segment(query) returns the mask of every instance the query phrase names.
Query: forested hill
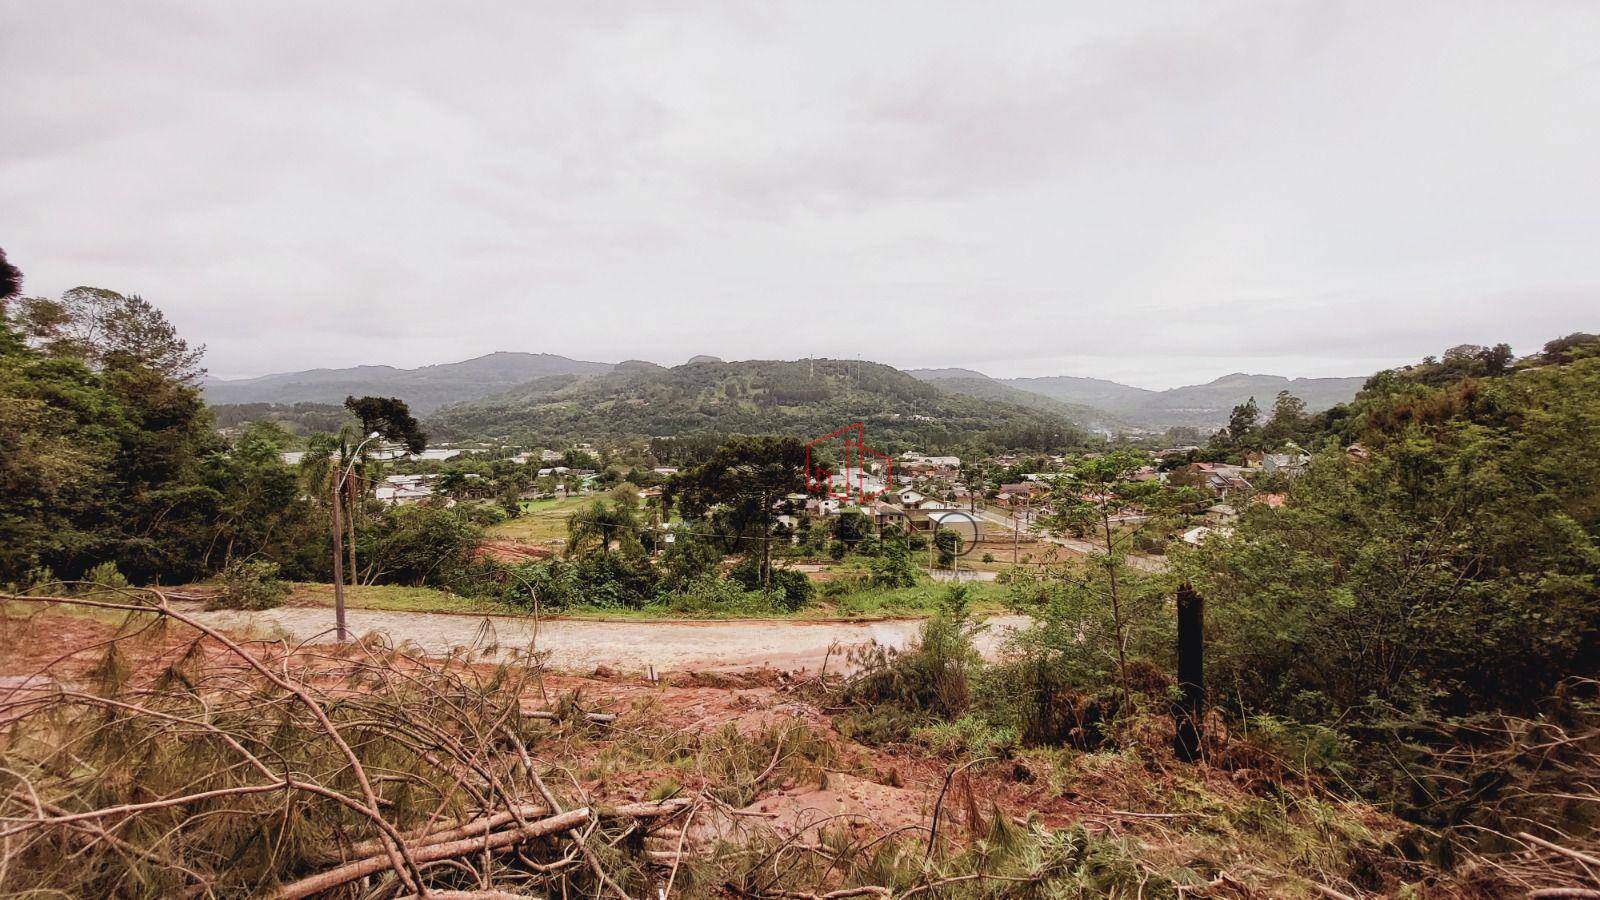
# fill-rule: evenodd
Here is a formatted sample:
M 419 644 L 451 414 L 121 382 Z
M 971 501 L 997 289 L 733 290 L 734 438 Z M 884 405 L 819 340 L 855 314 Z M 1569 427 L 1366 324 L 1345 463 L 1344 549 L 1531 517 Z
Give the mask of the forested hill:
M 623 363 L 606 375 L 542 377 L 494 396 L 441 409 L 428 422 L 437 434 L 513 436 L 540 439 L 637 435 L 664 436 L 704 433 L 820 435 L 860 420 L 887 451 L 897 444 L 931 447 L 991 443 L 1003 446 L 1046 448 L 1080 443 L 1083 433 L 1062 416 L 1044 410 L 954 394 L 891 367 L 872 362 L 817 359 L 798 361 L 695 362 L 668 369 L 644 363 Z
M 1132 387 L 1099 379 L 1071 377 L 1020 378 L 1004 380 L 1003 384 L 1065 402 L 1095 407 L 1113 416 L 1147 427 L 1163 428 L 1180 424 L 1216 428 L 1226 424 L 1231 408 L 1254 397 L 1260 406 L 1269 407 L 1279 391 L 1286 390 L 1303 400 L 1310 411 L 1318 411 L 1351 400 L 1364 383 L 1365 377 L 1319 378 L 1288 378 L 1281 376 L 1234 373 L 1203 384 L 1153 391 Z
M 611 371 L 611 364 L 578 360 L 548 353 L 497 352 L 465 361 L 407 369 L 379 365 L 273 374 L 247 379 L 224 380 L 208 379 L 203 384 L 205 401 L 213 405 L 259 403 L 341 403 L 346 396 L 378 395 L 400 397 L 415 411 L 422 414 L 447 404 L 487 396 L 542 376 L 596 374 Z
M 1092 405 L 1080 402 L 1067 402 L 1042 393 L 1023 390 L 974 370 L 958 368 L 906 370 L 908 374 L 950 393 L 1036 409 L 1065 418 L 1086 429 L 1099 432 L 1118 433 L 1136 430 L 1128 422 Z

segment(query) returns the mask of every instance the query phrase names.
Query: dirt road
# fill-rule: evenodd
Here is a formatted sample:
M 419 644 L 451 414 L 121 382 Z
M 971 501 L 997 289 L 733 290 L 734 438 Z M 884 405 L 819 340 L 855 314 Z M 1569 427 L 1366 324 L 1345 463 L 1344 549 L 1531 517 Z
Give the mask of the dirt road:
M 727 671 L 770 666 L 786 670 L 819 669 L 835 642 L 842 648 L 872 641 L 902 647 L 919 631 L 920 620 L 898 620 L 860 623 L 772 621 L 649 622 L 546 619 L 538 626 L 536 648 L 550 653 L 550 666 L 567 671 L 591 671 L 600 664 L 632 673 L 653 664 L 660 671 Z M 532 618 L 349 610 L 348 625 L 356 637 L 374 631 L 386 632 L 396 643 L 410 641 L 429 653 L 472 643 L 482 627 L 491 629 L 497 644 L 505 648 L 526 648 L 536 639 Z M 323 608 L 284 607 L 260 612 L 215 611 L 191 613 L 206 624 L 269 636 L 280 634 L 291 639 L 333 643 L 333 611 Z M 977 641 L 980 650 L 993 653 L 1008 630 L 1027 624 L 1022 616 L 993 617 Z M 829 667 L 840 666 L 842 654 L 835 650 Z

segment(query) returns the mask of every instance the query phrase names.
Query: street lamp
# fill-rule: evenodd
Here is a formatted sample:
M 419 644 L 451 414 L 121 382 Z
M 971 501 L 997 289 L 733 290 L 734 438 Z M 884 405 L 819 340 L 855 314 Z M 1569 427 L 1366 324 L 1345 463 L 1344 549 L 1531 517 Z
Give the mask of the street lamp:
M 332 493 L 332 511 L 331 522 L 333 542 L 333 574 L 336 612 L 336 634 L 339 644 L 348 641 L 344 592 L 344 556 L 341 499 L 343 488 L 355 465 L 360 459 L 361 451 L 367 443 L 380 437 L 382 433 L 374 431 L 356 446 L 351 459 L 333 482 Z

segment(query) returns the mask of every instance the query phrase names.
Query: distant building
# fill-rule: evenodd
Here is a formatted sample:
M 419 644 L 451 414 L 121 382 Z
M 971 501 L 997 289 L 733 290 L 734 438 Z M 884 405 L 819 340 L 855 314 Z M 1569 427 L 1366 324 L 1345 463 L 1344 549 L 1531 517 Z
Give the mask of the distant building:
M 895 493 L 900 503 L 908 507 L 913 507 L 926 499 L 925 495 L 911 488 L 903 488 Z
M 433 496 L 433 490 L 431 485 L 432 477 L 425 475 L 390 475 L 385 478 L 384 482 L 376 487 L 374 493 L 375 499 L 388 505 L 407 505 L 416 503 Z
M 1045 493 L 1044 486 L 1036 482 L 1021 482 L 1001 485 L 997 493 L 997 499 L 1003 503 L 1029 502 Z
M 905 508 L 879 499 L 868 508 L 868 512 L 880 528 L 890 525 L 898 525 L 904 528 L 908 521 L 908 515 Z

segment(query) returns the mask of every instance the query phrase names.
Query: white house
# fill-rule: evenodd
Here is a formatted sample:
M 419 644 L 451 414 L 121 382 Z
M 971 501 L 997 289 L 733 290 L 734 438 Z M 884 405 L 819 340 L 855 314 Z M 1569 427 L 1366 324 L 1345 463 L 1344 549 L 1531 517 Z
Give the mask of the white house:
M 433 496 L 433 490 L 431 485 L 432 477 L 425 475 L 390 475 L 385 478 L 384 482 L 376 487 L 374 494 L 378 501 L 391 505 L 405 505 L 415 503 Z

